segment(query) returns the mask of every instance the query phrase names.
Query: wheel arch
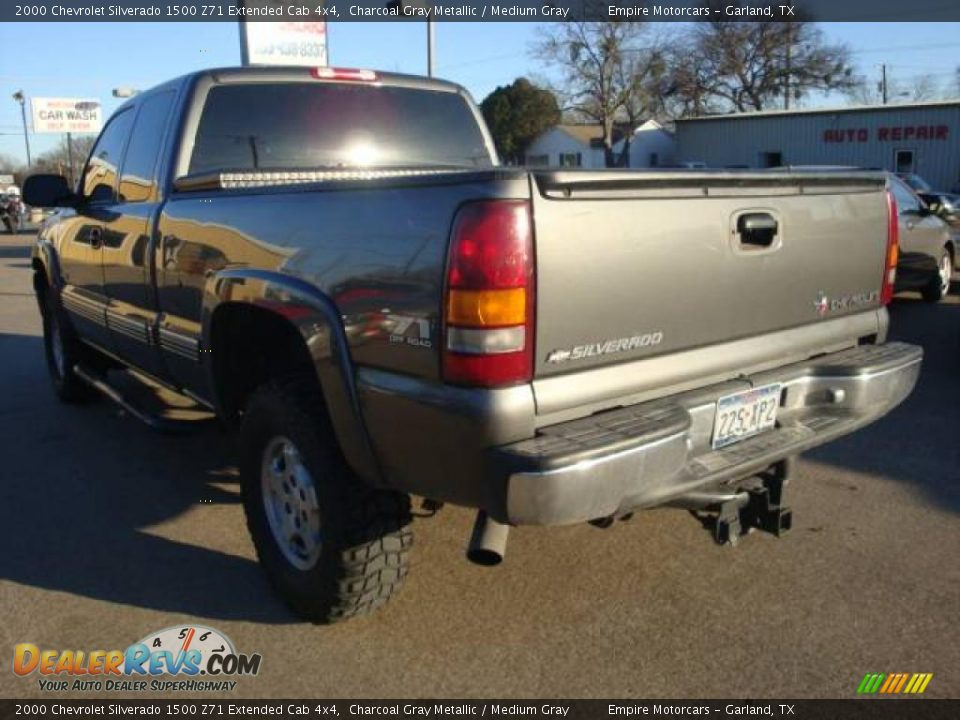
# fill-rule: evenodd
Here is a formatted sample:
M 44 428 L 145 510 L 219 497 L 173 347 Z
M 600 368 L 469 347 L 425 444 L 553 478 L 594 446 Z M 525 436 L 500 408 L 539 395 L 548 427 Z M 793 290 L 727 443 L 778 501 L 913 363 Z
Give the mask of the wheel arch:
M 56 251 L 50 242 L 41 235 L 37 240 L 31 251 L 31 264 L 34 271 L 33 287 L 39 298 L 41 289 L 40 283 L 42 282 L 58 291 L 62 285 Z
M 226 270 L 212 276 L 207 280 L 202 319 L 202 338 L 208 382 L 218 414 L 229 421 L 237 418 L 242 402 L 252 389 L 252 384 L 279 374 L 301 371 L 312 372 L 317 379 L 339 446 L 351 468 L 365 479 L 378 485 L 382 484 L 382 477 L 364 422 L 355 384 L 354 369 L 340 315 L 333 302 L 317 288 L 299 279 L 270 271 L 243 268 Z M 269 345 L 272 352 L 261 353 L 262 345 Z

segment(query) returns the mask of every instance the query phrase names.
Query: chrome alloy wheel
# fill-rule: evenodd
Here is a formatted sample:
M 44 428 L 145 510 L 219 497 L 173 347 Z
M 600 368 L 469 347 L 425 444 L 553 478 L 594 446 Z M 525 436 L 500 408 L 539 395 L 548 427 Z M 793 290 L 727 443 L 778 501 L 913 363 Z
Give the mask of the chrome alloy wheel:
M 943 296 L 949 295 L 953 271 L 953 265 L 951 257 L 949 254 L 944 254 L 940 262 L 939 273 L 941 284 L 941 291 Z
M 261 487 L 265 514 L 275 541 L 287 561 L 299 570 L 309 570 L 317 563 L 321 550 L 321 533 L 319 507 L 315 484 L 296 447 L 287 437 L 279 436 L 270 440 L 263 454 L 261 466 Z

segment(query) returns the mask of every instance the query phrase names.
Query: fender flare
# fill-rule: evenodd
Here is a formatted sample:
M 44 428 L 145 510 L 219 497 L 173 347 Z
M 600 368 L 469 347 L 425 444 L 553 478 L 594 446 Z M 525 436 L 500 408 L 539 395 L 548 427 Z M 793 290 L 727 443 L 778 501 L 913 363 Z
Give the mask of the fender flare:
M 339 445 L 349 465 L 365 479 L 377 485 L 383 485 L 383 476 L 366 428 L 356 386 L 355 372 L 341 316 L 334 302 L 315 286 L 301 279 L 273 271 L 250 268 L 225 269 L 211 275 L 205 284 L 201 324 L 202 347 L 211 348 L 214 312 L 224 304 L 244 303 L 268 310 L 292 324 L 299 332 L 311 357 Z M 207 363 L 207 383 L 212 390 L 216 388 L 212 363 Z
M 31 252 L 32 264 L 35 270 L 41 269 L 45 272 L 48 282 L 58 293 L 63 285 L 58 257 L 56 249 L 50 241 L 39 233 Z

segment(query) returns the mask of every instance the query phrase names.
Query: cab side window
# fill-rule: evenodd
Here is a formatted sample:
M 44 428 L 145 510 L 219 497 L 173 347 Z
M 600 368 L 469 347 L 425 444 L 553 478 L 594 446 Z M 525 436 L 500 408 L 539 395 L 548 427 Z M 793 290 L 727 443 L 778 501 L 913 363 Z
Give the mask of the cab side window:
M 910 214 L 914 214 L 920 211 L 921 207 L 919 199 L 901 182 L 897 180 L 892 182 L 892 188 L 897 205 L 899 215 Z
M 140 104 L 129 145 L 125 156 L 119 188 L 119 198 L 121 202 L 144 202 L 153 198 L 156 186 L 156 173 L 161 145 L 175 98 L 174 91 L 168 91 L 149 97 Z
M 83 197 L 90 203 L 107 203 L 115 201 L 119 167 L 125 145 L 130 133 L 134 113 L 128 109 L 111 118 L 96 143 L 83 173 L 82 188 Z

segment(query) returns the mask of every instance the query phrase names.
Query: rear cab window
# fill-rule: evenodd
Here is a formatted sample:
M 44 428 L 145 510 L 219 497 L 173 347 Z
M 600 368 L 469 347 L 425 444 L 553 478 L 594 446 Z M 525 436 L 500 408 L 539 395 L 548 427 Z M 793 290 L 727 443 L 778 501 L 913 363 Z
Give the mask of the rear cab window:
M 206 96 L 189 158 L 188 175 L 225 170 L 258 170 L 429 167 L 484 168 L 494 164 L 476 116 L 464 96 L 448 91 L 368 84 L 279 82 L 233 83 L 212 86 Z

